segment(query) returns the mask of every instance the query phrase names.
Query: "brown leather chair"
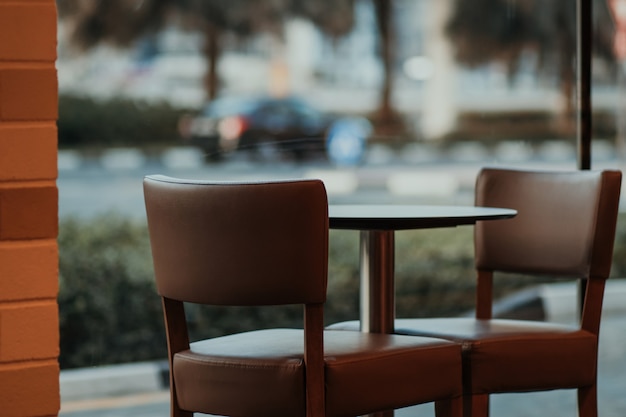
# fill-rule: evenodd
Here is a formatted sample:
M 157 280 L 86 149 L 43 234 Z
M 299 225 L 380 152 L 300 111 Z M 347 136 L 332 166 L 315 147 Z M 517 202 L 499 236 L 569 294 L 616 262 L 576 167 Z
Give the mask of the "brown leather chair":
M 157 288 L 163 302 L 169 354 L 172 417 L 191 416 L 193 412 L 240 417 L 353 416 L 445 399 L 440 408 L 445 415 L 460 416 L 462 411 L 461 345 L 443 340 L 408 336 L 324 331 L 323 308 L 326 298 L 328 247 L 328 220 L 327 197 L 323 183 L 317 179 L 258 183 L 213 183 L 148 175 L 144 181 L 144 191 Z M 190 343 L 183 303 L 247 306 L 304 304 L 304 329 L 268 329 L 229 335 Z
M 478 176 L 476 188 L 476 205 L 515 208 L 519 214 L 511 220 L 478 223 L 475 228 L 475 265 L 477 272 L 477 301 L 475 318 L 446 318 L 398 319 L 395 323 L 395 333 L 441 338 L 462 343 L 464 347 L 464 416 L 485 416 L 489 415 L 489 393 L 540 391 L 558 389 L 578 389 L 579 417 L 597 417 L 596 383 L 598 338 L 605 282 L 610 273 L 622 174 L 616 171 L 535 172 L 485 168 Z M 493 275 L 496 271 L 560 278 L 581 278 L 586 285 L 583 308 L 579 325 L 571 326 L 542 322 L 492 319 L 492 299 Z M 331 328 L 356 329 L 357 323 L 336 324 Z

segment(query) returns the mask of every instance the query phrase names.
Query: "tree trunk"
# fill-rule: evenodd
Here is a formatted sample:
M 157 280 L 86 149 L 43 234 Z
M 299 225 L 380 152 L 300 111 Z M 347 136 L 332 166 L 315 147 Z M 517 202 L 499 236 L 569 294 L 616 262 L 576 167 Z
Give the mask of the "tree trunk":
M 562 105 L 560 113 L 557 117 L 557 128 L 559 133 L 565 136 L 575 136 L 576 132 L 576 89 L 574 61 L 576 57 L 576 45 L 569 36 L 562 36 L 560 42 L 561 46 L 559 54 L 560 88 L 562 99 Z
M 391 94 L 393 90 L 393 76 L 392 72 L 393 56 L 393 42 L 391 30 L 392 28 L 392 7 L 391 0 L 373 0 L 376 14 L 376 18 L 380 39 L 380 51 L 383 68 L 383 84 L 381 90 L 379 109 L 379 115 L 382 123 L 391 121 L 393 117 L 393 112 L 391 104 Z
M 219 85 L 219 80 L 217 70 L 217 64 L 221 55 L 220 36 L 220 29 L 212 24 L 208 24 L 205 30 L 205 43 L 203 51 L 208 64 L 207 71 L 204 77 L 204 86 L 206 94 L 208 100 L 214 100 L 217 96 Z
M 451 8 L 453 7 L 452 0 L 433 0 L 430 12 L 421 16 L 422 23 L 426 29 L 427 37 L 425 48 L 425 53 L 432 61 L 433 66 L 436 70 L 425 83 L 424 96 L 421 114 L 421 132 L 425 140 L 433 140 L 440 139 L 455 129 L 458 115 L 457 97 L 458 93 L 457 78 L 457 64 L 454 59 L 454 54 L 450 39 L 445 33 L 445 27 L 450 18 Z

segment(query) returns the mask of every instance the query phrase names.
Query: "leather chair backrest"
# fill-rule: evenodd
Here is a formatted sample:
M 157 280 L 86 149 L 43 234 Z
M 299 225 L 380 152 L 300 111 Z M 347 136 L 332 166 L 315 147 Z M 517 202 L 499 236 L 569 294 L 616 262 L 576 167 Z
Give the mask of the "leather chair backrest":
M 621 172 L 615 171 L 535 172 L 498 169 L 484 169 L 477 178 L 476 193 L 476 205 L 513 208 L 519 212 L 514 219 L 492 222 L 479 222 L 475 229 L 476 269 L 577 277 L 607 278 L 610 270 L 621 182 Z
M 161 296 L 181 301 L 206 304 L 235 306 L 322 303 L 326 297 L 328 248 L 328 204 L 324 184 L 318 180 L 302 180 L 248 183 L 221 183 L 175 179 L 162 176 L 149 176 L 144 179 L 144 193 L 157 287 Z

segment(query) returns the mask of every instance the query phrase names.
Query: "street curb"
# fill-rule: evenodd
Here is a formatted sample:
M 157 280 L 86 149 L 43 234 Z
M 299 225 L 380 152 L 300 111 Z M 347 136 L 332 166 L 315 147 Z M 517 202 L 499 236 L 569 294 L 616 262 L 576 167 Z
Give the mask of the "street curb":
M 145 362 L 117 365 L 110 365 L 97 367 L 65 370 L 60 372 L 60 390 L 62 402 L 130 395 L 167 389 L 169 385 L 168 363 L 165 359 L 161 361 Z
M 423 198 L 429 201 L 445 200 L 459 194 L 470 195 L 474 187 L 475 178 L 483 163 L 506 163 L 519 153 L 519 142 L 502 142 L 497 150 L 488 151 L 481 143 L 466 142 L 449 149 L 435 151 L 432 144 L 422 143 L 407 144 L 401 151 L 382 144 L 372 144 L 368 148 L 363 165 L 341 166 L 332 164 L 308 167 L 303 174 L 306 178 L 319 178 L 323 180 L 330 196 L 350 195 L 357 190 L 386 190 L 389 194 L 398 198 Z M 109 148 L 96 153 L 84 153 L 74 150 L 59 150 L 57 164 L 61 176 L 73 174 L 85 169 L 109 172 L 120 172 L 150 169 L 164 169 L 170 171 L 211 169 L 219 166 L 205 164 L 202 151 L 196 147 L 173 146 L 163 150 L 157 155 L 147 155 L 139 148 Z M 517 162 L 548 163 L 554 167 L 573 165 L 573 160 L 546 156 L 545 150 L 558 144 L 548 142 L 543 145 L 543 150 L 536 155 L 537 159 L 532 162 L 532 154 L 513 160 Z M 437 162 L 455 162 L 459 164 L 454 173 L 439 169 L 432 163 Z M 247 165 L 250 161 L 244 158 L 228 161 L 231 167 L 235 165 Z M 609 160 L 607 152 L 601 153 L 598 163 Z M 382 166 L 392 166 L 391 170 L 385 173 L 380 172 Z M 483 159 L 470 157 L 479 153 Z M 493 157 L 484 159 L 486 154 Z M 626 191 L 622 197 L 626 201 Z M 246 171 L 245 176 L 249 177 L 250 173 Z M 236 177 L 238 173 L 230 172 Z
M 488 160 L 495 160 L 501 163 L 513 163 L 536 161 L 559 163 L 571 162 L 575 156 L 575 146 L 558 140 L 546 141 L 538 145 L 525 146 L 521 141 L 502 141 L 490 148 L 480 142 L 466 141 L 444 147 L 435 143 L 423 142 L 407 143 L 399 149 L 391 145 L 380 143 L 368 144 L 363 162 L 373 166 L 387 164 L 391 162 L 399 162 L 418 165 L 440 161 L 455 161 L 460 163 L 477 162 Z M 204 152 L 199 148 L 191 146 L 173 145 L 155 153 L 147 153 L 140 148 L 131 147 L 125 148 L 109 148 L 88 152 L 71 149 L 62 149 L 58 151 L 58 167 L 60 171 L 72 171 L 88 165 L 95 165 L 105 169 L 118 170 L 138 169 L 156 163 L 168 168 L 198 168 L 205 165 Z M 599 140 L 594 143 L 594 162 L 606 162 L 615 158 L 616 154 L 615 146 L 606 140 Z M 348 163 L 348 167 L 354 166 Z

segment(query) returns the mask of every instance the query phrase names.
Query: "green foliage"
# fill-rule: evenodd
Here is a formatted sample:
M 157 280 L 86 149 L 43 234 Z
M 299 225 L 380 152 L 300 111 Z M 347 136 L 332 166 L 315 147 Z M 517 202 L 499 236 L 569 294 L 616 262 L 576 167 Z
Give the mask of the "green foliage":
M 69 368 L 166 358 L 166 346 L 160 302 L 154 287 L 150 249 L 146 226 L 115 215 L 108 215 L 89 221 L 73 219 L 62 219 L 59 238 L 60 258 L 60 295 L 61 367 Z M 396 237 L 396 301 L 398 317 L 433 316 L 456 316 L 472 310 L 474 304 L 473 227 L 455 228 L 397 232 Z M 302 310 L 299 306 L 250 308 L 201 307 L 189 304 L 186 309 L 192 340 L 271 326 L 302 327 Z M 328 296 L 325 313 L 327 323 L 358 318 L 359 294 L 359 232 L 331 230 L 330 236 Z M 612 277 L 626 277 L 626 215 L 621 215 L 618 223 Z M 496 297 L 542 281 L 512 279 L 497 277 L 495 284 Z
M 486 112 L 467 111 L 460 114 L 456 128 L 444 136 L 444 144 L 449 145 L 465 141 L 481 142 L 487 146 L 495 146 L 504 140 L 524 140 L 531 144 L 540 144 L 545 141 L 552 141 L 556 139 L 573 141 L 574 137 L 571 131 L 562 128 L 559 123 L 558 116 L 554 112 L 543 110 L 502 110 L 504 111 Z M 600 138 L 614 137 L 616 133 L 616 125 L 615 114 L 609 111 L 597 110 L 593 114 L 593 138 Z
M 61 353 L 60 361 L 62 369 L 166 358 L 166 345 L 160 300 L 155 290 L 149 240 L 146 226 L 114 214 L 108 214 L 92 220 L 67 218 L 60 221 L 59 244 L 60 290 L 58 299 L 60 315 Z M 297 306 L 257 307 L 210 307 L 186 305 L 191 340 L 271 326 L 302 327 L 302 309 Z M 327 322 L 358 318 L 358 254 L 356 248 L 357 235 L 339 233 L 331 246 L 331 273 L 337 276 L 329 281 L 329 301 L 327 309 Z
M 63 220 L 60 225 L 59 246 L 60 291 L 59 296 L 61 347 L 60 363 L 63 368 L 81 367 L 166 357 L 166 350 L 160 300 L 154 291 L 150 251 L 146 228 L 113 214 L 90 221 L 71 219 Z
M 506 0 L 454 0 L 450 17 L 445 29 L 454 46 L 457 61 L 472 67 L 494 62 L 502 62 L 507 64 L 512 75 L 520 68 L 520 61 L 525 58 L 523 52 L 530 51 L 538 55 L 538 69 L 549 69 L 556 64 L 561 66 L 556 73 L 562 75 L 575 70 L 570 61 L 575 56 L 576 44 L 576 3 L 568 0 L 539 1 L 525 0 L 510 1 Z M 594 37 L 594 54 L 609 64 L 615 61 L 612 44 L 614 26 L 606 1 L 602 0 L 591 1 L 595 26 Z
M 437 316 L 451 316 L 466 312 L 473 307 L 475 282 L 473 268 L 473 227 L 459 227 L 448 229 L 405 231 L 396 233 L 396 309 L 398 317 Z
M 82 97 L 64 95 L 59 98 L 59 112 L 58 127 L 59 147 L 99 148 L 115 146 L 122 147 L 128 146 L 143 147 L 170 145 L 175 144 L 178 137 L 177 126 L 178 120 L 184 111 L 173 108 L 166 104 L 150 104 L 119 98 L 103 101 Z
M 359 305 L 359 289 L 360 285 L 359 270 L 359 231 L 331 230 L 329 238 L 329 263 L 327 301 L 325 312 L 325 319 L 329 323 L 346 320 L 358 319 Z

